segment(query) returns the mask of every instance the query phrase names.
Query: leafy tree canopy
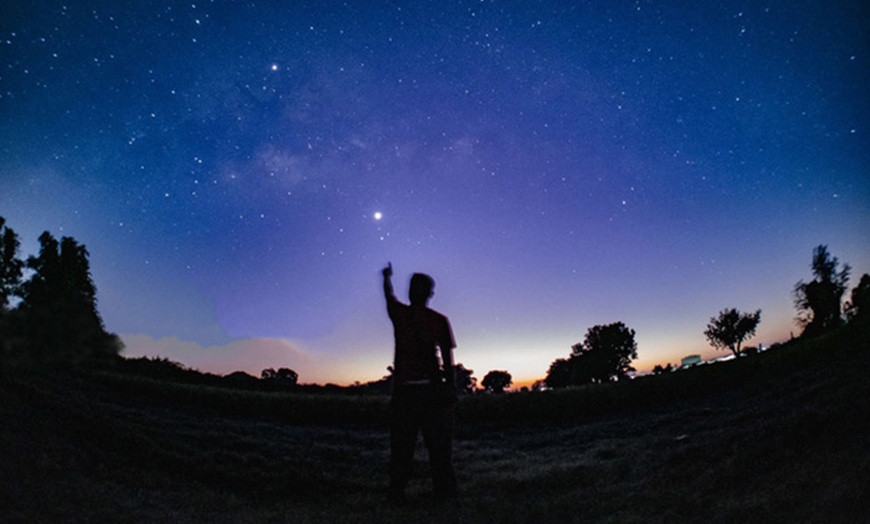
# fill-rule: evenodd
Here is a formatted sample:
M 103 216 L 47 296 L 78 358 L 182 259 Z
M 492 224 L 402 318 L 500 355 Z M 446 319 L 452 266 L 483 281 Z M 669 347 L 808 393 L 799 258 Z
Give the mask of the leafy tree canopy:
M 472 394 L 477 384 L 477 379 L 473 376 L 474 370 L 466 369 L 463 364 L 459 363 L 454 366 L 454 373 L 456 389 L 457 393 L 462 394 Z
M 272 368 L 268 368 L 261 371 L 261 379 L 285 387 L 292 387 L 296 385 L 298 380 L 298 374 L 294 370 L 287 368 L 280 368 L 276 370 Z
M 847 318 L 851 324 L 861 324 L 865 325 L 870 324 L 870 275 L 864 274 L 861 278 L 857 287 L 854 288 L 851 293 L 851 299 L 846 307 Z
M 735 356 L 741 355 L 741 346 L 744 341 L 754 335 L 760 320 L 761 313 L 760 309 L 753 313 L 742 313 L 734 308 L 722 310 L 718 316 L 711 319 L 704 333 L 711 345 L 717 349 L 730 349 Z
M 488 391 L 495 393 L 502 393 L 512 384 L 512 376 L 506 371 L 494 370 L 487 373 L 484 377 L 481 384 Z
M 623 378 L 634 369 L 631 365 L 631 361 L 637 358 L 637 345 L 634 338 L 636 332 L 621 322 L 617 322 L 607 325 L 597 325 L 588 330 L 583 342 L 572 346 L 572 352 L 568 359 L 558 359 L 552 363 L 545 380 L 546 386 L 556 388 L 595 382 L 604 382 Z
M 589 329 L 582 345 L 576 345 L 572 348 L 574 356 L 583 358 L 587 360 L 586 365 L 590 368 L 589 375 L 593 382 L 604 382 L 625 377 L 631 371 L 636 370 L 630 365 L 632 360 L 637 358 L 637 345 L 635 341 L 635 332 L 620 321 L 607 325 L 598 325 Z
M 16 234 L 13 230 L 5 225 L 5 219 L 0 216 L 0 314 L 5 313 L 10 305 L 11 298 L 18 293 L 18 288 L 22 275 L 23 263 L 18 257 L 18 250 L 20 243 Z
M 14 232 L 5 226 L 5 221 L 0 217 L 0 312 L 5 314 L 10 304 L 10 297 L 16 296 L 21 299 L 10 313 L 15 320 L 0 322 L 0 334 L 6 343 L 2 348 L 4 356 L 27 360 L 44 360 L 67 362 L 116 356 L 122 347 L 119 337 L 106 332 L 96 306 L 96 287 L 91 276 L 87 249 L 71 237 L 64 237 L 59 241 L 46 231 L 39 238 L 40 249 L 38 255 L 29 257 L 25 265 L 17 256 L 19 242 Z M 21 280 L 24 266 L 31 270 L 30 278 L 26 281 Z
M 842 324 L 841 304 L 843 296 L 847 288 L 851 267 L 847 264 L 840 266 L 838 259 L 830 255 L 825 245 L 819 245 L 814 249 L 811 267 L 815 278 L 809 282 L 799 281 L 794 288 L 794 302 L 798 312 L 797 322 L 805 327 L 802 336 L 814 336 L 831 330 Z

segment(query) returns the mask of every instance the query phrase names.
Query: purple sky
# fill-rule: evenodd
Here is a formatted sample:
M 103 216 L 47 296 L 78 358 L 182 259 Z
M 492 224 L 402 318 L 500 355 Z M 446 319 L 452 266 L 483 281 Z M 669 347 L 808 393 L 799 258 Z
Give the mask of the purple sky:
M 791 291 L 798 279 L 809 280 L 812 249 L 820 243 L 853 268 L 853 284 L 870 269 L 869 10 L 858 2 L 701 2 L 495 2 L 175 2 L 123 7 L 116 1 L 77 2 L 6 2 L 0 9 L 0 213 L 22 238 L 24 255 L 34 254 L 41 231 L 73 236 L 88 247 L 105 327 L 123 336 L 127 356 L 158 355 L 213 373 L 291 366 L 304 382 L 350 383 L 383 377 L 392 357 L 391 329 L 382 301 L 379 270 L 392 261 L 397 293 L 404 297 L 411 272 L 427 272 L 437 280 L 432 307 L 450 316 L 458 344 L 456 358 L 480 378 L 491 369 L 505 369 L 520 381 L 538 378 L 594 325 L 621 321 L 636 330 L 641 371 L 694 354 L 717 356 L 702 334 L 708 320 L 726 307 L 763 312 L 755 343 L 770 344 L 797 333 Z

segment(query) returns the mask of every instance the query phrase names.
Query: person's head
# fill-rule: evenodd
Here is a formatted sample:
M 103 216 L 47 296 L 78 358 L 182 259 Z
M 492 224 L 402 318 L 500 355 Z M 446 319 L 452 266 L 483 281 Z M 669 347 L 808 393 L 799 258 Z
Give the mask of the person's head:
M 434 290 L 434 280 L 428 275 L 420 273 L 413 274 L 410 282 L 409 297 L 411 304 L 418 305 L 426 305 Z

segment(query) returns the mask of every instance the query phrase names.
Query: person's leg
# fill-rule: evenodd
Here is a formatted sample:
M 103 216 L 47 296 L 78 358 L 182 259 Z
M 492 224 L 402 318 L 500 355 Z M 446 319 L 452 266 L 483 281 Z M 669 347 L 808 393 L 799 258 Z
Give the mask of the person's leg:
M 390 496 L 399 499 L 404 495 L 405 488 L 412 475 L 413 469 L 413 458 L 418 426 L 415 417 L 412 395 L 401 388 L 397 388 L 391 401 L 391 425 L 390 429 L 391 441 L 390 472 Z
M 437 400 L 429 405 L 422 426 L 425 443 L 428 450 L 434 490 L 437 497 L 444 498 L 455 496 L 457 491 L 457 483 L 452 463 L 452 443 L 454 412 L 453 406 L 445 407 L 438 404 Z

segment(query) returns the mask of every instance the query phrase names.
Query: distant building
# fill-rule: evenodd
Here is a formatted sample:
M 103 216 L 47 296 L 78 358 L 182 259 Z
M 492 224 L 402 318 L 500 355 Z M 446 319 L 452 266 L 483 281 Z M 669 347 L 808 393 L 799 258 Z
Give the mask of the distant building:
M 701 356 L 699 355 L 691 355 L 684 357 L 681 361 L 681 368 L 685 368 L 700 364 L 702 363 Z

